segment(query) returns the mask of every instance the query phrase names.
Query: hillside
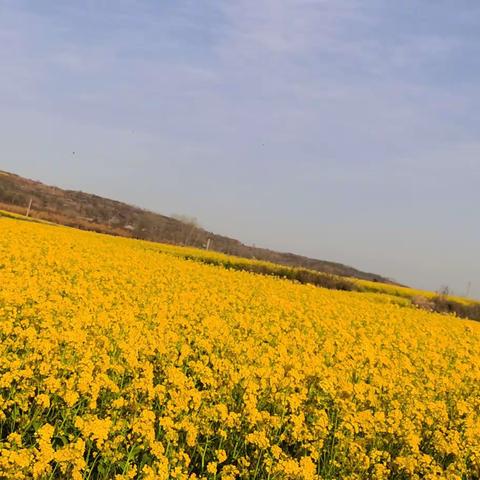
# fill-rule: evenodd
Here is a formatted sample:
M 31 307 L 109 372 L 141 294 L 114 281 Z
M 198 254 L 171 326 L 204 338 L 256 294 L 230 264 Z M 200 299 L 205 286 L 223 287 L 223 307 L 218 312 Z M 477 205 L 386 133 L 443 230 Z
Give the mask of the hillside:
M 156 213 L 118 201 L 79 191 L 66 190 L 21 177 L 12 173 L 0 171 L 0 208 L 24 214 L 31 200 L 31 216 L 83 229 L 148 240 L 203 248 L 209 243 L 209 249 L 246 258 L 254 258 L 289 266 L 301 267 L 326 273 L 386 283 L 393 283 L 388 279 L 376 274 L 361 271 L 339 263 L 309 258 L 304 256 L 245 245 L 238 240 L 210 232 L 193 224 L 187 223 L 174 218 Z

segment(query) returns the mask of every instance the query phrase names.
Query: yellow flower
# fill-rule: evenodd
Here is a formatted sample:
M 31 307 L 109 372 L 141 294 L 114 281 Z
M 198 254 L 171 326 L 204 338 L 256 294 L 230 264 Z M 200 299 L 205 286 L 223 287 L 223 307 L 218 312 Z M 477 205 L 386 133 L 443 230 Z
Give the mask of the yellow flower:
M 225 452 L 226 451 L 222 449 L 216 451 L 216 456 L 219 464 L 224 463 L 227 459 L 227 453 Z
M 24 479 L 97 477 L 102 480 L 113 477 L 170 480 L 231 480 L 239 478 L 277 478 L 312 480 L 323 478 L 444 478 L 480 478 L 480 324 L 413 308 L 410 300 L 417 292 L 400 287 L 360 282 L 370 292 L 340 292 L 237 270 L 244 268 L 292 273 L 275 265 L 216 253 L 96 234 L 62 227 L 0 217 L 0 389 L 0 422 L 5 436 L 0 447 L 0 477 Z
M 216 474 L 217 472 L 217 462 L 209 462 L 207 466 L 207 472 L 211 474 Z

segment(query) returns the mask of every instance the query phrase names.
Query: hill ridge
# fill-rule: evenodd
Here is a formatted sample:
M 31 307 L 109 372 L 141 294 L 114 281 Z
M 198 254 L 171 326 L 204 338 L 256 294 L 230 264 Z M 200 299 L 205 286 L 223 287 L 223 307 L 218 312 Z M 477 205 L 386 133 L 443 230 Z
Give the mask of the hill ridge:
M 121 201 L 77 190 L 64 189 L 20 176 L 14 173 L 0 170 L 0 207 L 18 213 L 25 213 L 31 200 L 31 216 L 74 227 L 122 236 L 173 244 L 204 248 L 208 244 L 211 250 L 246 258 L 254 258 L 284 265 L 305 268 L 331 274 L 387 283 L 396 283 L 391 280 L 375 273 L 365 272 L 338 262 L 322 260 L 288 252 L 280 252 L 266 248 L 247 245 L 236 239 L 209 231 L 191 222 L 178 219 Z

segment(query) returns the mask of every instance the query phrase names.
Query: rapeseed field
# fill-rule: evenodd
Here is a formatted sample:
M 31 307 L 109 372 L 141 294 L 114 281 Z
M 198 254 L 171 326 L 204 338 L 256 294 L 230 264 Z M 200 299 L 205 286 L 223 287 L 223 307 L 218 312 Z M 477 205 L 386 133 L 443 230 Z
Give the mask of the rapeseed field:
M 0 217 L 0 478 L 31 479 L 307 479 L 480 479 L 480 324 L 416 309 L 387 295 L 334 291 L 210 265 L 204 265 L 155 248 L 153 244 Z

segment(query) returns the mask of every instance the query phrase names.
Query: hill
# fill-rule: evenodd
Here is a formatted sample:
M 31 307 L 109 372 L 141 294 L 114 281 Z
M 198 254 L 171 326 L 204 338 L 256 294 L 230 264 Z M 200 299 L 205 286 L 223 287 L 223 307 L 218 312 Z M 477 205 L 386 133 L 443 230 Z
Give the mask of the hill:
M 118 201 L 79 191 L 66 190 L 22 177 L 12 173 L 0 171 L 0 208 L 19 213 L 25 213 L 31 200 L 31 216 L 73 227 L 105 233 L 160 242 L 204 248 L 208 245 L 211 250 L 246 258 L 254 258 L 288 266 L 300 267 L 331 274 L 385 283 L 395 283 L 390 280 L 374 273 L 364 272 L 349 266 L 334 262 L 310 258 L 292 253 L 274 251 L 269 249 L 249 246 L 235 239 L 208 231 L 192 222 L 170 217 Z

